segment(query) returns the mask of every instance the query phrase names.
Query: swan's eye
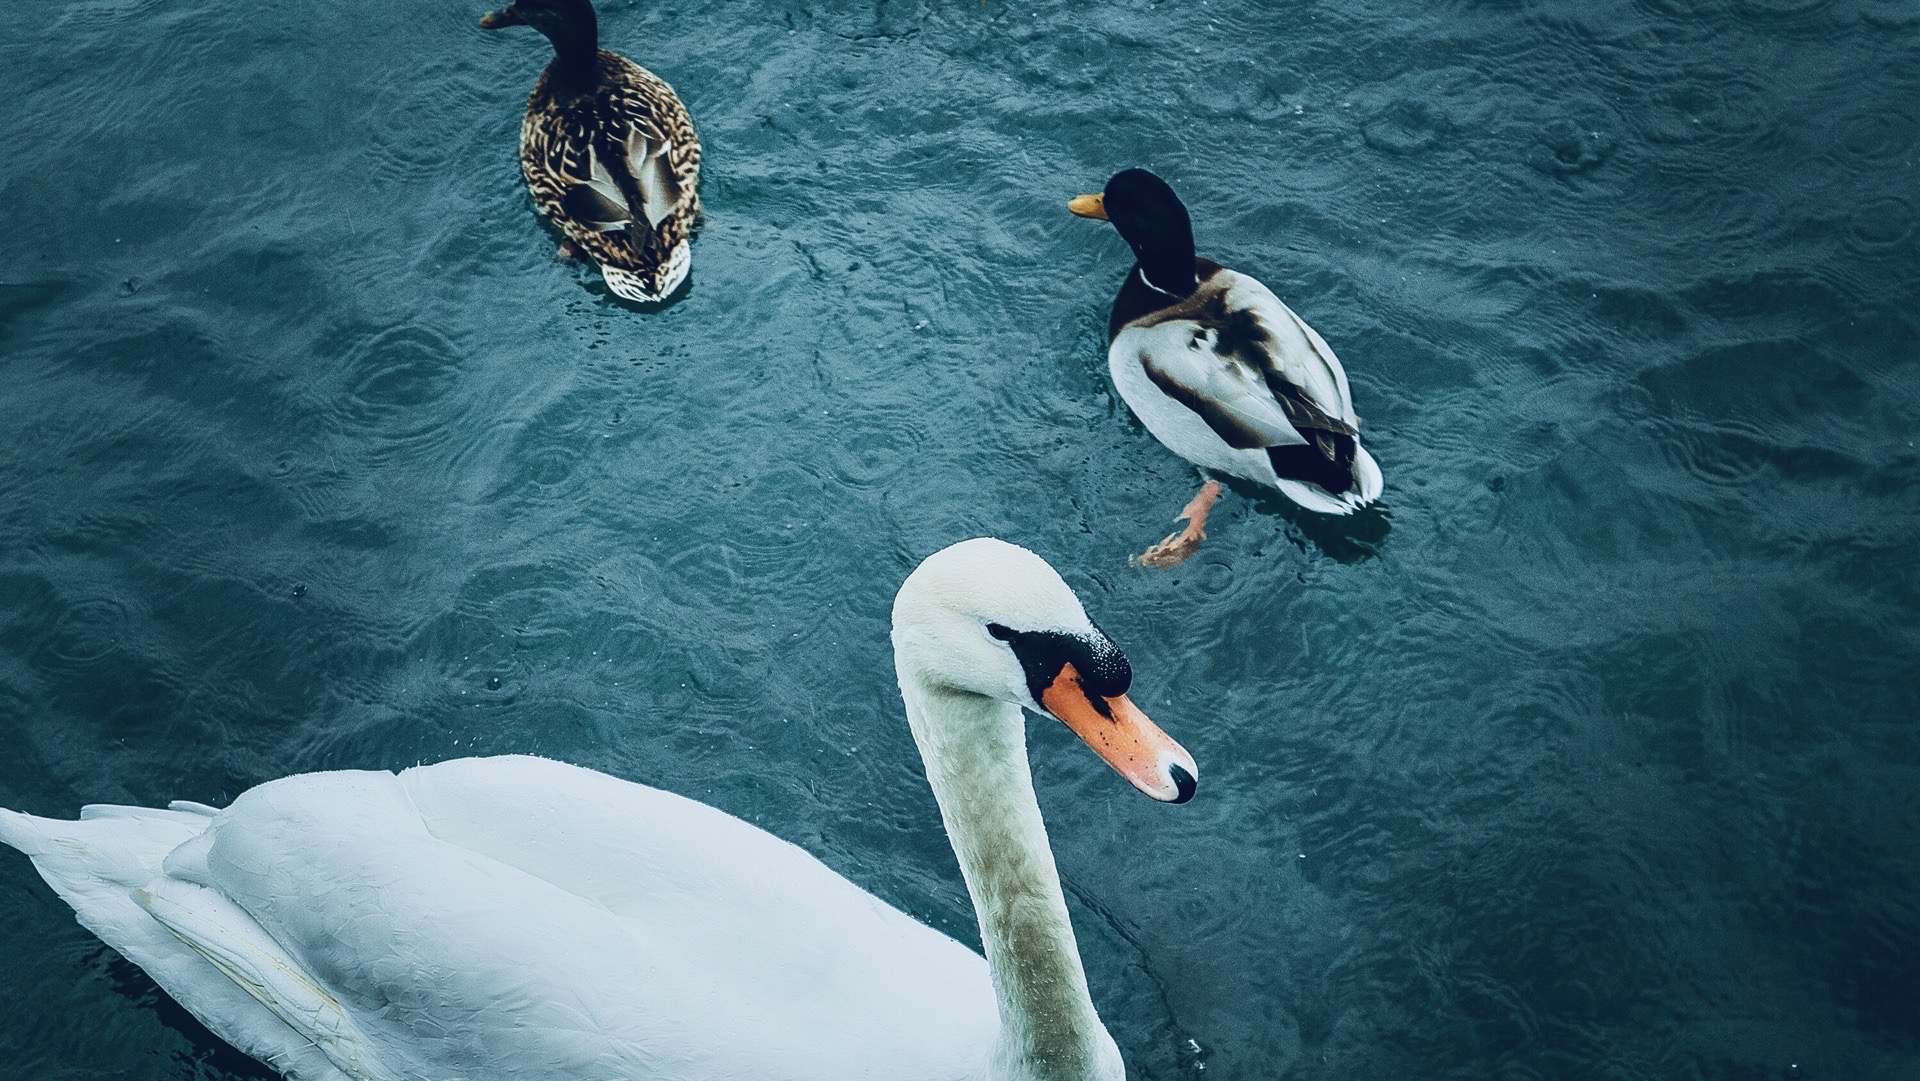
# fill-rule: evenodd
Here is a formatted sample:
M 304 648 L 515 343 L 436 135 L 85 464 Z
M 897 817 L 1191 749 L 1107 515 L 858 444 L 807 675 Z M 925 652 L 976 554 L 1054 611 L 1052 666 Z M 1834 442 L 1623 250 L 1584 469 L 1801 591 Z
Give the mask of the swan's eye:
M 993 638 L 1003 641 L 1011 641 L 1014 636 L 1014 632 L 1006 626 L 996 623 L 988 623 L 986 627 L 987 631 Z

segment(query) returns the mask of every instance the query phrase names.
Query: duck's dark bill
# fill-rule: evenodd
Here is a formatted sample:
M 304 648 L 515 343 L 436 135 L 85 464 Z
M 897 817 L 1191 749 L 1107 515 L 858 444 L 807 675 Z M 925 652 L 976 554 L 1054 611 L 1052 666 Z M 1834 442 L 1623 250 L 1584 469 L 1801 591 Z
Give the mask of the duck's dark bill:
M 484 14 L 479 21 L 479 27 L 486 29 L 494 29 L 508 26 L 519 25 L 523 22 L 511 6 Z

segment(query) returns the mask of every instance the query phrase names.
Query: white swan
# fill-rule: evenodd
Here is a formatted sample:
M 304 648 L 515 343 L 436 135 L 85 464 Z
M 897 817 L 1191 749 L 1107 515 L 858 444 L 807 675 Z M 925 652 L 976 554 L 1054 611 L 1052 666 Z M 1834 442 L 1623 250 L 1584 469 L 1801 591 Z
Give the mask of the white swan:
M 257 786 L 222 810 L 178 802 L 167 810 L 93 805 L 74 823 L 0 811 L 0 840 L 23 851 L 87 927 L 144 970 L 218 1035 L 298 1081 L 665 1081 L 933 1080 L 1118 1081 L 1125 1070 L 1089 994 L 1027 766 L 1022 707 L 1060 718 L 1148 796 L 1176 803 L 1191 797 L 1197 772 L 1190 757 L 1127 700 L 1128 664 L 1045 560 L 1006 542 L 977 538 L 930 556 L 903 584 L 892 611 L 895 659 L 906 712 L 980 921 L 986 960 L 861 890 L 797 847 L 685 797 L 530 756 L 465 759 L 402 771 L 304 774 Z

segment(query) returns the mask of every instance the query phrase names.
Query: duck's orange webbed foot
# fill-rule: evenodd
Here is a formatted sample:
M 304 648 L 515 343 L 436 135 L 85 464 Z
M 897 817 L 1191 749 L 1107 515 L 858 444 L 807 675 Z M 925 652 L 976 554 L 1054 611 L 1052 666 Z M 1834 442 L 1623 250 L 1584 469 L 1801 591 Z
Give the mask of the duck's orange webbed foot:
M 1218 481 L 1208 480 L 1200 491 L 1176 516 L 1176 520 L 1185 519 L 1188 524 L 1183 530 L 1169 535 L 1129 561 L 1133 565 L 1168 569 L 1186 560 L 1196 551 L 1201 541 L 1205 539 L 1205 521 L 1212 506 L 1220 496 L 1222 490 Z

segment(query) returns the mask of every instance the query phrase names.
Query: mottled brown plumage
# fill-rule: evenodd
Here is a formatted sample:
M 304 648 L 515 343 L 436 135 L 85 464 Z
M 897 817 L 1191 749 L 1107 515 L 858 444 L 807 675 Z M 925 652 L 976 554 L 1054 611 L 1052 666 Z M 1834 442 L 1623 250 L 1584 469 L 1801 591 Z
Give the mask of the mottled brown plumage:
M 689 269 L 689 242 L 701 214 L 698 193 L 700 146 L 688 112 L 668 83 L 622 55 L 597 48 L 597 22 L 586 0 L 520 0 L 482 20 L 483 27 L 529 24 L 548 36 L 555 46 L 555 58 L 534 86 L 522 127 L 520 147 L 523 170 L 534 201 L 576 247 L 599 264 L 609 288 L 622 298 L 642 302 L 661 301 L 682 283 Z

